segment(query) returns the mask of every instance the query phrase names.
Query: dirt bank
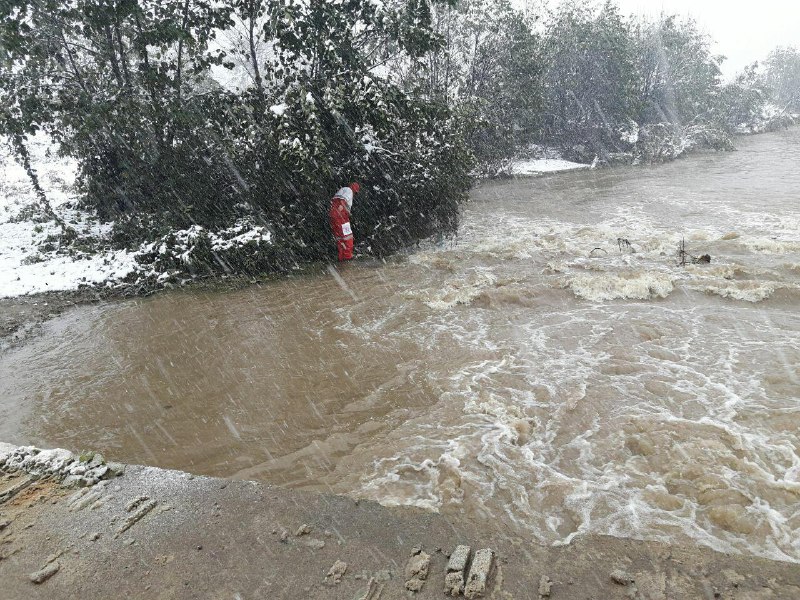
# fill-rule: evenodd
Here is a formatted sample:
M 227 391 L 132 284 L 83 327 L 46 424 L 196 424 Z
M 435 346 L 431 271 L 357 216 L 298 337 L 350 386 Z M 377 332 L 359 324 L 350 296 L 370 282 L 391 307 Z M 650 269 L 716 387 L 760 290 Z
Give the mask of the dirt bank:
M 475 527 L 450 522 L 437 514 L 404 509 L 391 509 L 338 496 L 311 495 L 249 482 L 234 482 L 139 466 L 126 466 L 122 475 L 82 488 L 67 488 L 61 482 L 67 472 L 111 476 L 96 459 L 97 466 L 76 462 L 48 471 L 4 464 L 0 478 L 0 577 L 3 599 L 74 598 L 195 598 L 348 599 L 442 598 L 449 554 L 460 544 L 493 549 L 494 559 L 484 597 L 502 599 L 554 598 L 584 599 L 795 599 L 800 597 L 800 571 L 795 564 L 721 554 L 705 549 L 602 537 L 584 538 L 567 547 L 545 548 L 523 539 L 510 543 Z M 0 445 L 0 464 L 14 450 Z M 407 590 L 421 585 L 419 593 Z
M 265 275 L 259 278 L 237 276 L 190 280 L 180 285 L 138 285 L 111 287 L 86 287 L 76 290 L 57 291 L 4 298 L 0 298 L 0 351 L 23 343 L 39 333 L 44 322 L 57 316 L 70 308 L 78 305 L 146 297 L 158 292 L 178 288 L 206 289 L 210 291 L 233 290 L 268 281 L 280 275 Z M 312 264 L 306 269 L 320 269 L 319 264 Z

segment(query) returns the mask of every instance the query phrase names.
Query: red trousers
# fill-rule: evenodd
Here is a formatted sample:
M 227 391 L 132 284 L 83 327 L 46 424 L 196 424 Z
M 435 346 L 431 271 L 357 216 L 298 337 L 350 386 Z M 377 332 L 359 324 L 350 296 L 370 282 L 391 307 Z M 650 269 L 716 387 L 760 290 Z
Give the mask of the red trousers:
M 345 239 L 337 240 L 338 258 L 339 261 L 344 261 L 351 260 L 353 256 L 354 239 L 351 237 L 349 239 Z
M 351 260 L 353 256 L 354 239 L 350 223 L 350 215 L 345 201 L 339 198 L 334 198 L 332 202 L 329 214 L 331 229 L 337 245 L 339 261 Z

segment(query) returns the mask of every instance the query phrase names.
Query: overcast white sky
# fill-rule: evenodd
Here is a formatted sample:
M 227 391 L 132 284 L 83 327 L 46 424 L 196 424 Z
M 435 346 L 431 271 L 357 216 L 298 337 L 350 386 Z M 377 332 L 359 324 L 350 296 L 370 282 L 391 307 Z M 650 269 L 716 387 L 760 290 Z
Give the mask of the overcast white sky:
M 724 74 L 729 77 L 756 60 L 762 60 L 777 45 L 800 47 L 800 0 L 616 0 L 624 14 L 657 16 L 662 12 L 691 16 L 717 41 L 714 52 L 729 57 L 723 67 Z M 530 6 L 536 4 L 536 0 L 529 0 Z M 515 0 L 520 4 L 524 4 L 526 0 Z
M 762 59 L 777 45 L 800 47 L 800 0 L 617 0 L 622 12 L 630 14 L 657 15 L 663 12 L 690 15 L 717 41 L 716 52 L 729 57 L 723 67 L 726 75 L 730 76 L 748 64 Z

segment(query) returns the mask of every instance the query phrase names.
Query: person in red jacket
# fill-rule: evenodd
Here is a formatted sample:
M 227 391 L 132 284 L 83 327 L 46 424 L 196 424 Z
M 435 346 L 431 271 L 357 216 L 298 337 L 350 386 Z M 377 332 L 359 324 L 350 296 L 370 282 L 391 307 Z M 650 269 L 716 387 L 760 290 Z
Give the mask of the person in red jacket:
M 353 259 L 354 238 L 350 222 L 350 216 L 354 195 L 360 191 L 360 187 L 358 183 L 353 183 L 348 186 L 341 188 L 333 197 L 329 213 L 330 224 L 337 245 L 339 262 Z

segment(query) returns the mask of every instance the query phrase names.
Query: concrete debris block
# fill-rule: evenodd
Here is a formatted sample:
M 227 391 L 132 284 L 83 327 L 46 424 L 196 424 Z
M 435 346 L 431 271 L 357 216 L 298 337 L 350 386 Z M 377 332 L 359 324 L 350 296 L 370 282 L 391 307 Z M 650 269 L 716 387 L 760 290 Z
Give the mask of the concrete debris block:
M 459 544 L 450 556 L 447 568 L 448 572 L 460 571 L 463 572 L 466 570 L 471 550 L 469 546 Z
M 610 577 L 615 583 L 626 586 L 634 582 L 634 580 L 629 574 L 622 570 L 616 569 L 610 573 Z
M 36 572 L 30 574 L 30 580 L 35 584 L 40 584 L 47 580 L 60 570 L 60 564 L 57 562 L 52 562 Z
M 552 582 L 547 575 L 543 575 L 540 579 L 538 591 L 540 598 L 546 598 L 550 596 L 551 592 Z
M 452 596 L 459 596 L 464 590 L 466 574 L 471 548 L 465 545 L 458 545 L 450 556 L 445 577 L 445 594 Z
M 430 556 L 419 548 L 417 553 L 411 557 L 408 562 L 405 569 L 406 583 L 405 582 L 406 589 L 413 592 L 417 592 L 421 591 L 427 578 L 430 564 Z
M 304 524 L 299 527 L 295 533 L 295 536 L 298 537 L 310 534 L 312 530 L 311 526 L 307 524 Z
M 347 563 L 338 559 L 330 569 L 326 577 L 326 579 L 330 578 L 334 584 L 338 584 L 346 572 L 348 566 Z
M 464 591 L 464 595 L 469 599 L 477 598 L 483 596 L 487 586 L 493 564 L 494 553 L 491 549 L 485 548 L 476 552 L 471 565 Z

